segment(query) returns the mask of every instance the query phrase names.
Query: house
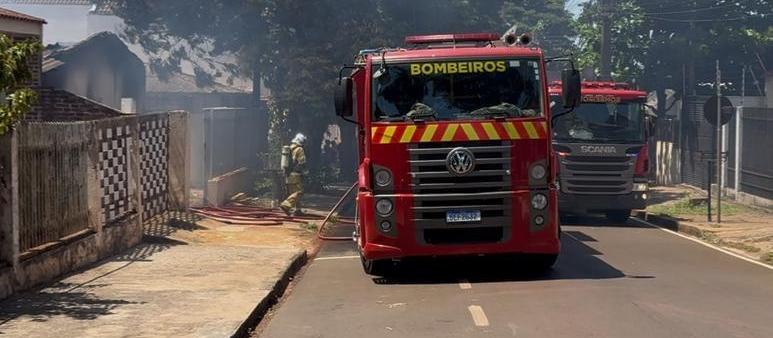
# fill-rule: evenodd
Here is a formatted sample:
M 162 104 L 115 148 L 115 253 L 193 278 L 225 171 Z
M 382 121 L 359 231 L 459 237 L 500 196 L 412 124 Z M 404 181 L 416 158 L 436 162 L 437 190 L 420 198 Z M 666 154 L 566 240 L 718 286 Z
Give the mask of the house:
M 146 85 L 146 111 L 153 112 L 175 110 L 184 110 L 190 112 L 188 129 L 193 136 L 189 141 L 191 186 L 200 189 L 205 188 L 209 179 L 243 167 L 254 165 L 257 153 L 265 151 L 266 143 L 267 119 L 262 106 L 255 107 L 251 88 L 245 88 L 214 82 L 206 84 L 197 83 L 195 76 L 183 73 L 172 73 L 165 77 L 161 77 L 149 70 Z
M 28 84 L 38 92 L 38 100 L 29 113 L 25 116 L 25 120 L 46 121 L 63 121 L 96 119 L 121 115 L 120 111 L 97 102 L 59 88 L 46 87 L 43 80 L 43 63 L 42 54 L 29 62 L 33 80 Z M 43 25 L 47 23 L 44 19 L 39 18 L 0 7 L 0 33 L 5 34 L 16 40 L 33 39 L 42 41 L 43 31 Z M 144 82 L 144 72 L 142 76 Z
M 0 33 L 4 34 L 15 40 L 35 39 L 41 41 L 43 36 L 43 25 L 47 22 L 43 19 L 0 7 Z M 31 84 L 34 88 L 40 86 L 41 82 L 41 77 L 40 56 L 38 60 L 32 61 L 31 64 L 32 79 Z
M 101 32 L 73 45 L 65 46 L 60 44 L 49 45 L 44 53 L 43 68 L 43 87 L 54 88 L 67 91 L 124 112 L 131 113 L 142 112 L 145 93 L 145 68 L 143 62 L 133 53 L 129 49 L 118 36 L 110 32 Z
M 202 112 L 205 107 L 236 107 L 249 108 L 253 107 L 251 88 L 247 89 L 235 86 L 230 86 L 217 82 L 205 85 L 197 84 L 196 79 L 193 75 L 182 73 L 175 73 L 165 77 L 161 77 L 149 70 L 146 79 L 146 111 L 186 110 L 193 113 Z

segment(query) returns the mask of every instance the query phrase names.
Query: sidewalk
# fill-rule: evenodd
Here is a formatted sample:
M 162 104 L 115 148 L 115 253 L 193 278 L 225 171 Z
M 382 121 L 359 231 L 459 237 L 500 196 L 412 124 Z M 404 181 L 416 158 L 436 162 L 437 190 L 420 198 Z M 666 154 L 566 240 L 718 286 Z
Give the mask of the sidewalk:
M 705 192 L 686 186 L 677 186 L 673 187 L 655 187 L 651 193 L 651 203 L 647 210 L 648 221 L 661 225 L 669 226 L 674 229 L 748 257 L 768 264 L 773 265 L 773 211 L 739 204 L 732 201 L 723 199 L 722 204 L 722 224 L 716 224 L 716 201 L 712 203 L 713 222 L 707 222 L 707 208 Z
M 316 246 L 311 228 L 292 224 L 268 227 L 229 225 L 187 214 L 156 218 L 145 224 L 145 242 L 128 252 L 71 275 L 43 289 L 15 296 L 0 303 L 0 337 L 216 337 L 245 336 L 260 317 L 281 293 L 291 277 L 305 262 L 307 250 Z

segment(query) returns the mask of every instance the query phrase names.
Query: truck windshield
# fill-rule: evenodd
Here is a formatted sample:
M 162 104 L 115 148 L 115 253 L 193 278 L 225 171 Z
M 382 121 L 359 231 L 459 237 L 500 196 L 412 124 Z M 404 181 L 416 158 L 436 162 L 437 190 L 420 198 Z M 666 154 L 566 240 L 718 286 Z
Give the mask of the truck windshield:
M 533 117 L 542 115 L 540 71 L 539 64 L 536 59 L 487 60 L 426 62 L 403 64 L 390 64 L 385 67 L 374 65 L 373 96 L 374 100 L 373 115 L 374 121 L 402 121 L 420 118 L 434 120 L 480 119 L 498 117 Z
M 635 102 L 620 102 L 618 103 L 583 103 L 572 113 L 560 116 L 556 120 L 553 130 L 554 140 L 558 142 L 581 143 L 642 143 L 644 138 L 643 104 Z M 554 101 L 551 106 L 558 106 Z

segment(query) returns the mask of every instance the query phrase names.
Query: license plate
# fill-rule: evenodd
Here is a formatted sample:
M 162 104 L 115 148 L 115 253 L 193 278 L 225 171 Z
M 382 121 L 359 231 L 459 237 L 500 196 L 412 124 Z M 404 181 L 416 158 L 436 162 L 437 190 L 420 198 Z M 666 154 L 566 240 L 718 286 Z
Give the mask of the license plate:
M 446 212 L 446 222 L 449 223 L 477 222 L 481 221 L 481 214 L 480 210 L 451 210 Z

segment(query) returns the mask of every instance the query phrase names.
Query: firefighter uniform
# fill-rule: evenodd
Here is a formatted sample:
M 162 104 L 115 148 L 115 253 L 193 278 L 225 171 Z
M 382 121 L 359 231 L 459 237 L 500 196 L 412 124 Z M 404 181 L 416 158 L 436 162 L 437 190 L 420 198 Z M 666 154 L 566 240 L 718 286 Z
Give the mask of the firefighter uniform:
M 290 195 L 280 204 L 280 208 L 286 213 L 300 213 L 300 205 L 299 201 L 303 193 L 303 182 L 306 171 L 306 158 L 302 142 L 296 138 L 290 146 L 292 164 L 289 175 L 286 178 L 287 193 Z

